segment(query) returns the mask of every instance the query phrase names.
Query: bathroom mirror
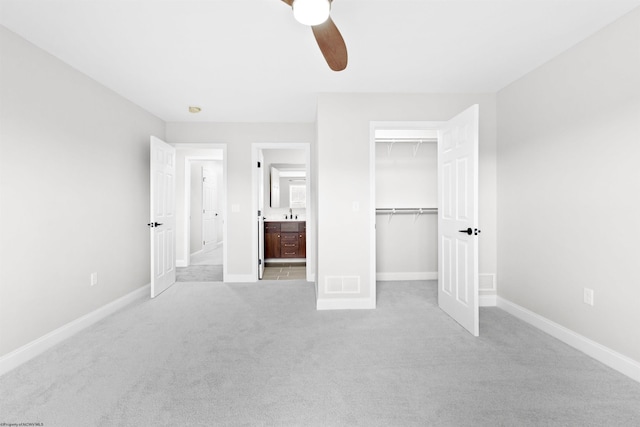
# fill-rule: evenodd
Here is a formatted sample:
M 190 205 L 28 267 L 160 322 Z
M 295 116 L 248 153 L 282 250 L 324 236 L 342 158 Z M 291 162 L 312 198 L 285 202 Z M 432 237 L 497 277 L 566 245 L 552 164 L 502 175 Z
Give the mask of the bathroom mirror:
M 275 208 L 306 208 L 306 168 L 304 164 L 272 164 L 270 172 L 270 207 Z

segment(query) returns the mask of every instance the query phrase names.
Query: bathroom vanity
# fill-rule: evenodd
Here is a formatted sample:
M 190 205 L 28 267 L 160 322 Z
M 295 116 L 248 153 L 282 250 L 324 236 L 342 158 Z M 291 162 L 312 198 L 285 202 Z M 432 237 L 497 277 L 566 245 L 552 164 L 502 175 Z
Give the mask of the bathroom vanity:
M 264 223 L 264 252 L 265 259 L 292 258 L 306 258 L 306 221 L 291 220 L 281 221 L 266 220 Z

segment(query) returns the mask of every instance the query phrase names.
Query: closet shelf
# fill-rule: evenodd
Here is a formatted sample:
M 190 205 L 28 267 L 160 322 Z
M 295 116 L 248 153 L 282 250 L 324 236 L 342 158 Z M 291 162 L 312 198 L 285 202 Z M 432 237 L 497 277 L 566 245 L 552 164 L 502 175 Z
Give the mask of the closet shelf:
M 387 155 L 390 155 L 394 144 L 397 143 L 412 143 L 416 145 L 413 148 L 413 156 L 415 157 L 421 144 L 428 142 L 437 142 L 437 138 L 376 138 L 375 141 L 377 143 L 387 143 Z

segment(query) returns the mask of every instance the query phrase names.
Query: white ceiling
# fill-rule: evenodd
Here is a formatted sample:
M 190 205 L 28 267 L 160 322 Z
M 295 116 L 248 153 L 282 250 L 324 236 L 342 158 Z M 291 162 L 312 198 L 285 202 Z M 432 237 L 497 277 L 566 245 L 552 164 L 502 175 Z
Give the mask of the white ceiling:
M 294 20 L 289 6 L 277 0 L 0 0 L 0 23 L 50 53 L 166 121 L 265 122 L 315 122 L 316 95 L 323 92 L 392 92 L 396 93 L 471 92 L 495 92 L 587 37 L 640 4 L 640 0 L 479 0 L 473 1 L 451 0 L 334 0 L 332 16 L 347 43 L 349 64 L 346 70 L 336 73 L 329 69 L 316 44 L 311 31 Z M 186 112 L 189 105 L 202 106 L 202 112 L 196 115 Z

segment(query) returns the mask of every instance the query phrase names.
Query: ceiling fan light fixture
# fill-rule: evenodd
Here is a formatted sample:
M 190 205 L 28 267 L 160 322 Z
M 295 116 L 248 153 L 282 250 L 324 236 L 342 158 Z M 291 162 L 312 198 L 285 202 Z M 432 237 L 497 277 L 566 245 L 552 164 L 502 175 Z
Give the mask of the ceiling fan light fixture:
M 321 24 L 328 19 L 330 11 L 330 0 L 294 0 L 292 6 L 295 19 L 304 25 L 313 26 Z

